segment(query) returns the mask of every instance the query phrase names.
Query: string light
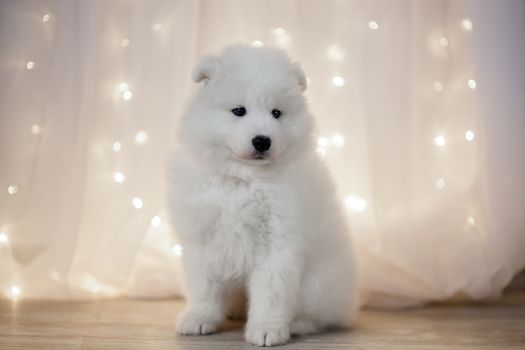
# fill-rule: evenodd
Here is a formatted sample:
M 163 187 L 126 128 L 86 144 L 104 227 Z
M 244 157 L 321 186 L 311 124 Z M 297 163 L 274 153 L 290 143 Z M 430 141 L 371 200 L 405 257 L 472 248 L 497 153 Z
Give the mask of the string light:
M 130 86 L 125 82 L 123 82 L 118 85 L 118 89 L 120 92 L 124 92 L 129 90 Z
M 261 41 L 257 41 L 259 40 L 255 41 L 252 44 L 253 47 L 255 47 L 259 48 L 264 46 L 264 43 Z
M 443 136 L 439 135 L 434 138 L 434 144 L 437 146 L 444 146 L 446 142 L 445 138 Z
M 17 193 L 18 191 L 18 186 L 16 185 L 11 185 L 9 186 L 8 186 L 7 190 L 8 194 L 13 195 Z
M 327 138 L 323 137 L 319 137 L 318 140 L 318 146 L 323 147 L 327 147 L 329 143 Z
M 377 22 L 372 20 L 368 22 L 368 27 L 372 30 L 377 30 L 378 28 L 379 27 Z
M 20 287 L 16 285 L 12 285 L 10 288 L 11 299 L 12 298 L 14 299 L 21 295 L 21 289 Z
M 133 95 L 132 92 L 128 90 L 128 91 L 123 92 L 122 97 L 125 100 L 129 100 L 131 99 Z
M 114 174 L 114 178 L 115 182 L 119 183 L 123 183 L 125 180 L 125 175 L 120 172 L 115 172 Z
M 143 202 L 140 198 L 136 197 L 135 196 L 132 200 L 132 205 L 137 209 L 141 209 L 143 206 Z
M 441 37 L 439 40 L 440 45 L 443 47 L 447 47 L 449 43 L 448 39 L 445 37 Z
M 147 140 L 147 135 L 144 131 L 140 131 L 136 133 L 135 138 L 135 142 L 138 144 L 144 144 Z
M 434 90 L 437 92 L 441 92 L 443 89 L 443 84 L 439 81 L 435 81 L 433 85 Z
M 276 37 L 281 37 L 285 35 L 286 33 L 285 29 L 280 27 L 279 27 L 271 30 L 271 34 Z
M 159 227 L 161 223 L 161 220 L 159 216 L 154 216 L 151 221 L 151 225 L 154 227 Z
M 466 140 L 468 141 L 472 141 L 474 139 L 474 135 L 473 131 L 469 130 L 467 130 L 464 135 Z
M 445 180 L 442 178 L 438 178 L 436 181 L 436 187 L 439 189 L 443 189 L 445 186 Z
M 161 23 L 155 23 L 152 27 L 153 31 L 154 31 L 158 32 L 162 30 L 162 26 L 163 27 Z
M 44 22 L 48 22 L 50 20 L 50 16 L 49 14 L 45 14 L 44 16 L 43 14 L 42 21 Z
M 473 27 L 473 25 L 470 19 L 466 18 L 462 20 L 461 24 L 462 28 L 466 31 L 472 31 Z
M 342 147 L 344 145 L 345 141 L 344 137 L 343 136 L 339 134 L 335 134 L 332 138 L 332 144 L 337 147 Z
M 476 89 L 477 85 L 477 82 L 473 79 L 469 79 L 467 83 L 468 87 L 473 90 Z
M 176 244 L 172 247 L 172 251 L 173 255 L 177 256 L 181 256 L 183 252 L 183 249 L 181 245 L 177 244 Z
M 39 135 L 41 133 L 41 129 L 40 125 L 36 124 L 34 124 L 31 126 L 31 130 L 32 134 L 37 135 Z
M 121 144 L 119 142 L 115 142 L 114 144 L 113 142 L 112 148 L 114 152 L 119 152 L 121 149 Z
M 33 69 L 35 64 L 34 63 L 33 61 L 28 61 L 26 64 L 26 68 L 29 70 Z
M 332 45 L 327 49 L 326 54 L 327 58 L 331 60 L 336 62 L 340 62 L 344 60 L 345 56 L 345 52 L 339 47 L 336 45 Z
M 362 212 L 367 208 L 368 204 L 366 200 L 355 195 L 351 195 L 345 199 L 345 206 L 350 209 L 357 212 Z
M 2 245 L 8 244 L 9 240 L 8 235 L 4 232 L 0 232 L 0 244 L 4 244 Z
M 468 216 L 467 219 L 467 225 L 471 227 L 474 227 L 475 225 L 475 221 L 473 217 L 472 216 Z
M 345 81 L 343 77 L 339 76 L 334 76 L 332 79 L 332 84 L 338 87 L 340 87 L 344 85 L 345 83 Z
M 125 48 L 129 46 L 130 42 L 130 40 L 126 38 L 125 38 L 123 39 L 122 39 L 120 43 L 121 47 Z

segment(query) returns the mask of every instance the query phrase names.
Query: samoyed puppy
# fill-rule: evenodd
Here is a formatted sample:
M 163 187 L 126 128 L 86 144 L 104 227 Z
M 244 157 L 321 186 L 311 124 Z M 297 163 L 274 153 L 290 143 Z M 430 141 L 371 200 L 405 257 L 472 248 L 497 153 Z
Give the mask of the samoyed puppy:
M 307 86 L 306 77 L 299 65 L 291 62 L 285 53 L 279 49 L 234 46 L 226 48 L 219 56 L 205 56 L 195 67 L 191 78 L 200 85 L 180 122 L 177 138 L 180 143 L 170 162 L 169 187 L 170 216 L 176 235 L 183 247 L 183 267 L 186 284 L 187 307 L 177 320 L 177 333 L 185 335 L 202 335 L 216 332 L 225 318 L 229 315 L 246 316 L 245 337 L 247 342 L 260 346 L 271 346 L 286 343 L 290 336 L 318 332 L 329 327 L 349 327 L 357 310 L 355 257 L 343 212 L 329 173 L 315 151 L 313 124 L 303 93 Z M 246 299 L 246 311 L 242 310 Z

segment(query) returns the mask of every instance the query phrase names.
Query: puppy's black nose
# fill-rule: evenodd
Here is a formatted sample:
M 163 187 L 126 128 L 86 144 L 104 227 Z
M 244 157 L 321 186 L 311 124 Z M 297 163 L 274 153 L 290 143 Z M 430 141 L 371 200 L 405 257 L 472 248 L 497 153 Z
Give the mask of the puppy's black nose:
M 271 140 L 269 137 L 261 135 L 257 135 L 252 139 L 252 143 L 255 149 L 261 153 L 266 151 L 270 149 L 271 145 Z

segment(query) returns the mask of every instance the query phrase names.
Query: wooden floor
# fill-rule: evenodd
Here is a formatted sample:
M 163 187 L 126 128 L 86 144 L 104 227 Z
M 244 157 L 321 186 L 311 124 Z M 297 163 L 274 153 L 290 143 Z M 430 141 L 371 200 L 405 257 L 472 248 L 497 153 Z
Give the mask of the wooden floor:
M 0 300 L 0 349 L 105 349 L 161 349 L 256 349 L 242 340 L 242 322 L 227 322 L 220 334 L 198 337 L 175 336 L 173 329 L 174 318 L 183 306 L 183 302 L 174 300 L 155 301 L 119 300 L 88 302 L 61 302 L 21 301 L 14 303 L 8 300 Z M 525 277 L 523 273 L 506 291 L 501 301 L 472 304 L 450 303 L 437 304 L 420 309 L 392 312 L 363 310 L 354 329 L 292 339 L 291 343 L 281 348 L 286 349 L 500 349 L 525 349 Z

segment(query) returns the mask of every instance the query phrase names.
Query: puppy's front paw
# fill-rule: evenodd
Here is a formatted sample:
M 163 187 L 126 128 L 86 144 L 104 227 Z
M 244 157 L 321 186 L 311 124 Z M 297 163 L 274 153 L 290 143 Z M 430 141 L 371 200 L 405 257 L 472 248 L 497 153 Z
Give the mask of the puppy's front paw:
M 246 341 L 254 345 L 259 346 L 272 346 L 284 344 L 288 341 L 290 337 L 290 333 L 289 326 L 284 324 L 267 324 L 253 325 L 249 324 L 246 326 L 245 337 Z
M 176 328 L 177 333 L 183 335 L 204 335 L 214 333 L 217 331 L 220 322 L 215 321 L 188 310 L 182 313 L 179 317 L 177 321 Z

